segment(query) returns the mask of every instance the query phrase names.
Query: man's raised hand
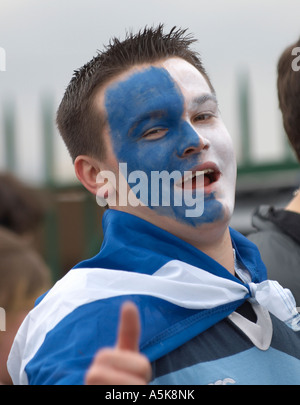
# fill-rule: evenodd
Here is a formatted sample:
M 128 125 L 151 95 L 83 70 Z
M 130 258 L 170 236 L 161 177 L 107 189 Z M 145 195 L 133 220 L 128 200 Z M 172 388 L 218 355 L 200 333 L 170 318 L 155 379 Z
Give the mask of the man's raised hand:
M 132 302 L 126 302 L 122 307 L 116 346 L 113 348 L 106 348 L 99 350 L 86 374 L 85 383 L 88 385 L 143 385 L 148 383 L 151 377 L 151 365 L 147 358 L 139 352 L 140 323 L 138 309 Z

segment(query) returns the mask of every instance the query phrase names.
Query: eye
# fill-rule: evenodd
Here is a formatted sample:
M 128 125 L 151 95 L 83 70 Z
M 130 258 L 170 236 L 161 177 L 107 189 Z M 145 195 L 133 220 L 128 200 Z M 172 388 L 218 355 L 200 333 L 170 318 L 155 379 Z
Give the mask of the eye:
M 164 137 L 168 131 L 168 129 L 164 128 L 153 128 L 145 132 L 142 136 L 142 138 L 147 138 L 147 140 L 155 140 Z
M 196 115 L 193 120 L 195 122 L 203 121 L 207 121 L 216 116 L 214 115 L 216 114 L 210 113 L 203 113 Z

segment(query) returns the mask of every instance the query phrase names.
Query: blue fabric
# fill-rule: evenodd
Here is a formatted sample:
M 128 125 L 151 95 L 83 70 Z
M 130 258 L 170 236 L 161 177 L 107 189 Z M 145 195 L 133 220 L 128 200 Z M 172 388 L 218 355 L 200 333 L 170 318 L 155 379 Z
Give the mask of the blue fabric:
M 142 332 L 140 343 L 140 350 L 147 355 L 151 361 L 158 359 L 186 342 L 226 317 L 242 304 L 243 300 L 238 301 L 212 309 L 200 310 L 186 309 L 154 297 L 143 295 L 128 296 L 124 295 L 96 301 L 78 307 L 62 320 L 49 332 L 40 348 L 25 368 L 30 384 L 83 384 L 84 375 L 96 352 L 102 347 L 115 345 L 120 308 L 123 302 L 129 299 L 136 303 L 140 311 Z M 176 259 L 201 268 L 216 275 L 241 283 L 222 266 L 205 254 L 177 237 L 139 218 L 123 212 L 107 210 L 103 218 L 104 240 L 99 254 L 76 265 L 72 271 L 80 271 L 80 268 L 106 268 L 152 274 L 169 261 Z M 230 230 L 233 243 L 237 256 L 248 269 L 254 282 L 266 280 L 266 271 L 256 247 L 238 232 Z
M 199 311 L 182 308 L 154 297 L 146 296 L 121 296 L 97 301 L 81 306 L 66 317 L 52 330 L 48 333 L 44 342 L 32 360 L 27 364 L 26 369 L 30 384 L 36 385 L 45 384 L 49 385 L 56 384 L 83 384 L 84 375 L 95 354 L 100 348 L 113 346 L 116 341 L 119 314 L 122 303 L 129 299 L 138 306 L 141 316 L 141 329 L 140 350 L 152 361 L 156 360 L 205 330 L 222 318 L 230 314 L 241 302 L 225 306 L 217 312 L 210 310 Z
M 74 268 L 96 267 L 131 271 L 135 271 L 141 273 L 152 274 L 163 265 L 169 261 L 176 259 L 201 268 L 213 274 L 238 282 L 238 279 L 226 270 L 223 266 L 216 262 L 210 257 L 193 246 L 164 230 L 140 218 L 127 213 L 109 209 L 104 212 L 103 219 L 103 225 L 104 239 L 100 251 L 95 257 L 78 263 Z M 260 254 L 256 246 L 246 238 L 238 232 L 230 228 L 233 247 L 236 251 L 237 258 L 242 262 L 249 271 L 252 278 L 252 282 L 261 282 L 267 278 L 266 268 L 261 259 Z
M 192 385 L 191 380 L 196 385 L 220 384 L 221 383 L 229 385 L 233 384 L 238 385 L 300 385 L 300 364 L 299 360 L 272 348 L 262 353 L 263 352 L 253 346 L 252 348 L 234 355 L 220 359 L 193 365 L 184 369 L 178 370 L 166 375 L 159 377 L 151 382 L 151 384 L 158 385 Z
M 261 325 L 265 330 L 272 329 L 272 340 L 268 350 L 261 350 L 254 345 L 247 335 L 246 330 L 242 331 L 227 318 L 202 333 L 162 358 L 152 363 L 152 384 L 182 385 L 231 384 L 256 384 L 270 384 L 274 385 L 287 384 L 300 384 L 300 349 L 299 344 L 300 332 L 296 333 L 275 317 L 271 316 L 271 323 L 265 322 Z M 244 307 L 243 313 L 248 316 L 250 308 L 250 304 Z

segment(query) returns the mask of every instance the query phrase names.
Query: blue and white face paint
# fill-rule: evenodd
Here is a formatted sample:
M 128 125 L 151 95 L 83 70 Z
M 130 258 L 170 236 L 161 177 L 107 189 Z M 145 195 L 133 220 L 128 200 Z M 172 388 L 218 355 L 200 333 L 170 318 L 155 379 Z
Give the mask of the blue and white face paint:
M 192 65 L 178 58 L 173 58 L 159 64 L 133 69 L 124 77 L 115 80 L 106 87 L 104 95 L 104 105 L 106 110 L 111 143 L 116 159 L 127 172 L 125 176 L 133 191 L 141 189 L 135 187 L 136 181 L 131 174 L 143 172 L 148 180 L 148 188 L 146 192 L 138 192 L 137 197 L 155 213 L 193 226 L 222 220 L 227 211 L 232 212 L 235 186 L 235 162 L 230 138 L 219 116 L 216 99 L 202 75 Z M 174 181 L 169 178 L 170 190 L 160 189 L 156 181 L 156 191 L 153 186 L 156 173 L 168 173 Z M 195 202 L 202 197 L 202 209 L 199 215 L 188 215 L 191 210 L 191 203 Z M 184 197 L 178 205 L 178 193 L 182 194 L 183 189 L 190 192 L 190 202 Z M 161 202 L 167 197 L 164 193 L 168 194 L 169 204 L 165 205 Z M 196 176 L 186 176 L 187 172 L 191 175 L 200 174 Z M 226 181 L 227 173 L 231 176 Z

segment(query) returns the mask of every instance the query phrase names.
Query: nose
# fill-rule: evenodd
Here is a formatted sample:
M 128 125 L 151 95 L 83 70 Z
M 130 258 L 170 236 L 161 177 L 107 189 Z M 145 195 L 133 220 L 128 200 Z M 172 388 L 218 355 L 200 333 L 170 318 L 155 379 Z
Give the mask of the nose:
M 209 149 L 210 145 L 209 141 L 203 136 L 197 132 L 195 130 L 189 123 L 185 122 L 182 127 L 181 136 L 182 141 L 178 148 L 178 157 L 187 157 L 191 155 L 199 153 L 203 150 Z

